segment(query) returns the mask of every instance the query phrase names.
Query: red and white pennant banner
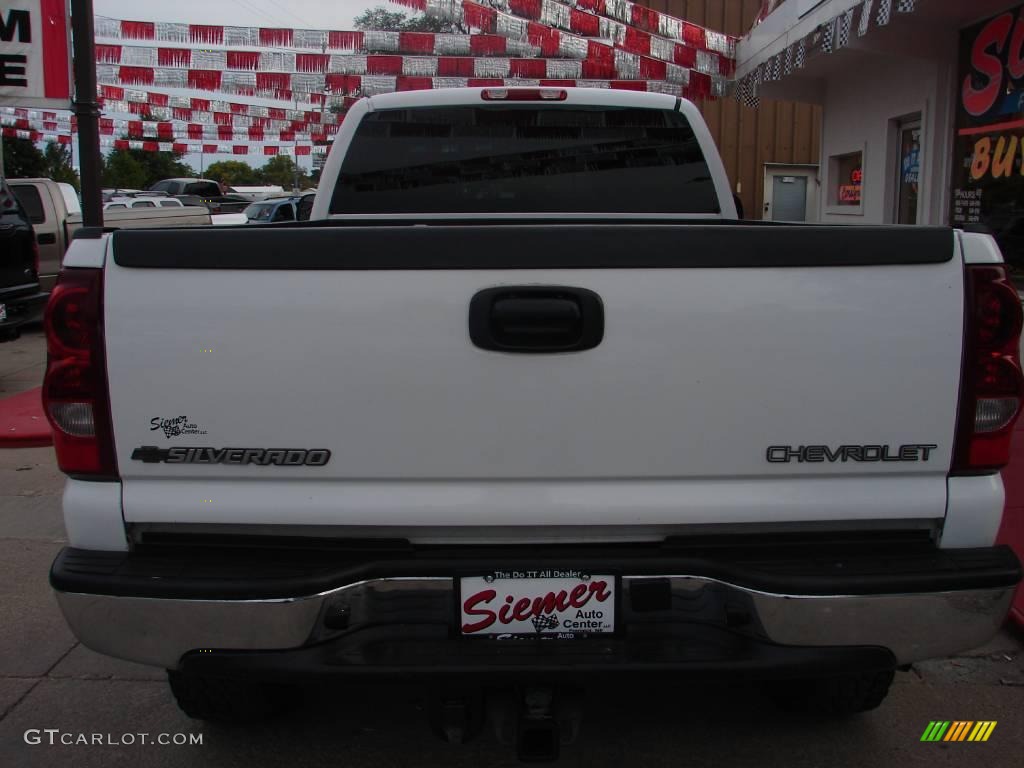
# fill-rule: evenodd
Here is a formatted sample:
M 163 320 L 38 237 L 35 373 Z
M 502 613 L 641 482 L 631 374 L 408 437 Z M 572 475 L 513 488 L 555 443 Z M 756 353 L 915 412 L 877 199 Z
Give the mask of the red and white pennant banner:
M 222 59 L 217 67 L 202 69 L 190 69 L 191 56 L 169 56 L 162 52 L 178 50 L 122 46 L 99 46 L 97 54 L 100 65 L 119 66 L 118 79 L 128 78 L 146 84 L 157 79 L 157 70 L 165 68 L 181 72 L 158 73 L 161 80 L 174 79 L 180 86 L 219 90 L 224 83 L 236 92 L 243 90 L 256 94 L 300 93 L 302 88 L 319 85 L 320 79 L 299 78 L 295 75 L 323 75 L 323 87 L 345 93 L 347 83 L 343 75 L 394 75 L 439 77 L 493 77 L 535 79 L 655 79 L 687 84 L 691 76 L 691 68 L 616 49 L 607 49 L 610 55 L 579 60 L 502 57 L 306 54 L 283 54 L 291 57 L 289 61 L 265 62 L 253 66 L 248 58 L 233 58 L 233 54 L 250 54 L 242 51 L 222 51 L 209 54 Z M 254 53 L 254 57 L 264 59 L 283 55 Z M 111 72 L 104 68 L 100 77 L 111 77 Z M 716 76 L 722 73 L 701 73 L 697 75 Z

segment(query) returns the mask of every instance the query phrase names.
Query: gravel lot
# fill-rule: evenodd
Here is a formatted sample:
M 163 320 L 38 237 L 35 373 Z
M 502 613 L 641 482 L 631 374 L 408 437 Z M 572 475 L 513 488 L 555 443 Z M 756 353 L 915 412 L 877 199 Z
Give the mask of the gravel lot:
M 487 733 L 466 747 L 451 747 L 433 739 L 427 728 L 419 691 L 414 686 L 348 685 L 311 691 L 301 710 L 269 726 L 225 728 L 189 720 L 176 709 L 160 670 L 107 659 L 79 646 L 65 626 L 47 585 L 48 566 L 63 543 L 60 497 L 62 482 L 50 449 L 0 450 L 0 766 L 279 766 L 475 766 L 516 764 L 512 750 Z M 588 712 L 579 743 L 565 749 L 559 765 L 598 766 L 864 766 L 1019 766 L 1024 760 L 1024 644 L 1006 631 L 984 648 L 960 658 L 926 663 L 899 675 L 888 700 L 876 712 L 844 720 L 800 719 L 775 710 L 751 688 L 662 679 L 657 686 L 608 688 L 597 684 L 587 693 Z M 0 397 L 38 385 L 44 356 L 41 333 L 29 332 L 19 341 L 0 346 Z M 40 744 L 25 743 L 30 730 L 59 729 L 65 739 L 101 733 L 105 740 L 128 741 L 124 734 L 198 734 L 203 744 L 181 746 L 131 745 L 48 745 L 49 734 L 39 732 Z M 918 741 L 929 720 L 998 720 L 990 741 L 983 744 L 926 744 Z

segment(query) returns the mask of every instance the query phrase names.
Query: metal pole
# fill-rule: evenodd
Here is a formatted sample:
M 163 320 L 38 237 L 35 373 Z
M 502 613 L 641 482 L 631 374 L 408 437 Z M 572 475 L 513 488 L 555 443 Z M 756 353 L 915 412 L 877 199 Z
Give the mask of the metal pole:
M 98 127 L 100 112 L 97 97 L 93 8 L 92 0 L 70 0 L 74 56 L 75 101 L 74 110 L 77 119 L 81 181 L 81 192 L 84 227 L 103 227 L 103 216 L 100 174 L 101 162 Z

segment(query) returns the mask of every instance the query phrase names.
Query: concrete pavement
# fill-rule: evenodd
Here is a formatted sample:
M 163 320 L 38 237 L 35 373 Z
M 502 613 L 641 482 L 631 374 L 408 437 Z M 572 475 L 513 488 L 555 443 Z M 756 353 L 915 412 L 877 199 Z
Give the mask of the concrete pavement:
M 512 750 L 487 733 L 467 747 L 450 747 L 435 740 L 428 732 L 419 691 L 414 686 L 349 684 L 312 690 L 299 711 L 268 725 L 226 728 L 190 721 L 176 709 L 161 671 L 101 657 L 79 645 L 66 628 L 47 585 L 46 571 L 64 539 L 60 508 L 61 479 L 49 448 L 0 451 L 0 766 L 224 766 L 493 766 L 515 765 Z M 694 683 L 665 677 L 655 685 L 623 687 L 596 686 L 587 693 L 588 712 L 579 744 L 566 748 L 559 766 L 784 766 L 788 768 L 927 765 L 1000 768 L 1024 763 L 1024 645 L 1005 632 L 983 649 L 956 659 L 925 663 L 899 675 L 888 700 L 876 712 L 841 720 L 798 718 L 775 710 L 753 687 Z M 37 386 L 42 372 L 41 337 L 31 335 L 0 348 L 0 387 Z M 929 720 L 998 720 L 990 741 L 983 744 L 926 744 L 918 741 Z M 125 734 L 200 734 L 202 745 L 155 745 L 127 744 Z M 97 734 L 116 745 L 74 745 L 48 744 L 45 729 L 57 729 L 72 740 Z

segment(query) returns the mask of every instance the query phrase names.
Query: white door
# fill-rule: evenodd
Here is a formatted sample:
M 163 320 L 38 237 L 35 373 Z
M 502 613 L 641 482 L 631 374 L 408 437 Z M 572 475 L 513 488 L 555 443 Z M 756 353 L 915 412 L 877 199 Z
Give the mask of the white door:
M 763 219 L 767 220 L 791 222 L 802 222 L 815 220 L 814 204 L 817 196 L 818 183 L 816 167 L 797 166 L 799 167 L 768 166 L 765 170 Z

